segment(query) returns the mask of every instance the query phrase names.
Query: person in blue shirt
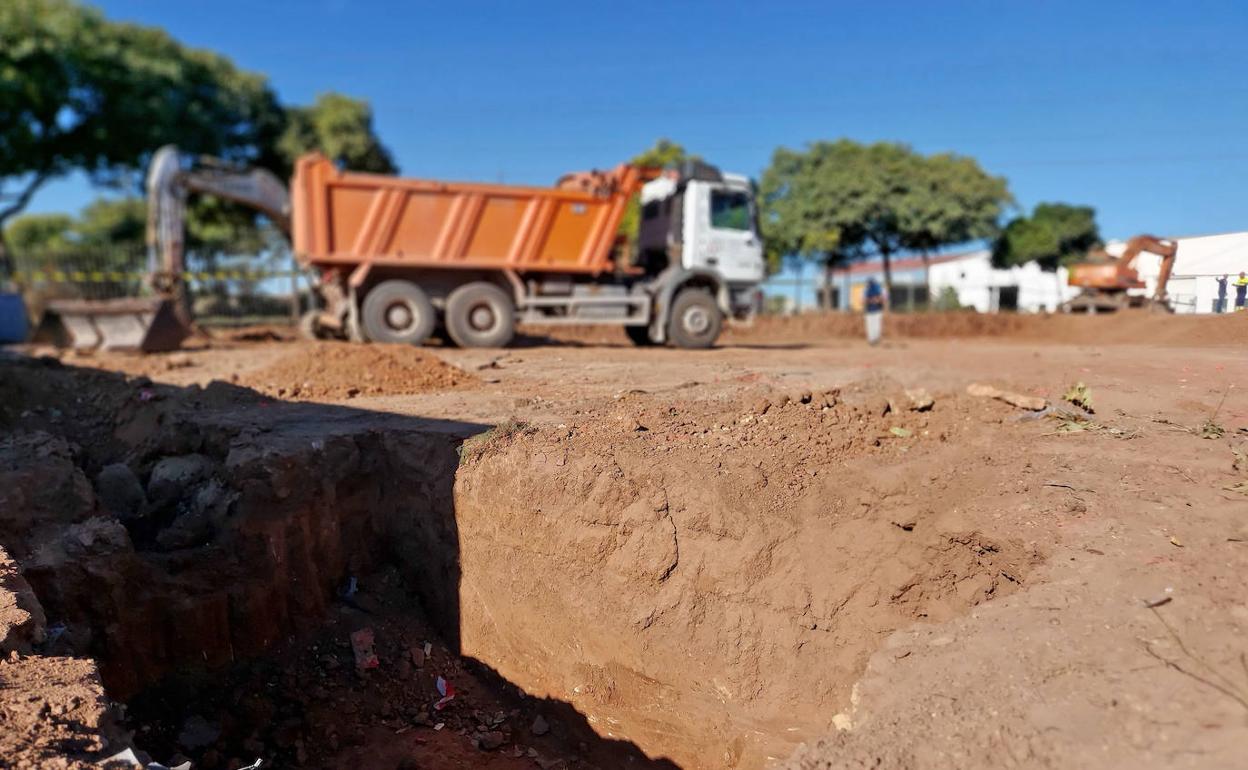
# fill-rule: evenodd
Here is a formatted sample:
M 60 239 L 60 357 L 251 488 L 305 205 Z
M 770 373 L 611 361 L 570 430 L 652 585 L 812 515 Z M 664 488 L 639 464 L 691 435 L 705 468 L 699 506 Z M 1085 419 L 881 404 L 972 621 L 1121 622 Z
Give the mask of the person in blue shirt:
M 1227 288 L 1229 279 L 1229 275 L 1225 275 L 1215 279 L 1217 284 L 1217 294 L 1214 313 L 1222 313 L 1226 312 L 1227 304 Z
M 867 281 L 864 296 L 866 337 L 870 345 L 878 344 L 882 336 L 882 323 L 885 304 L 884 292 L 880 283 L 873 277 Z

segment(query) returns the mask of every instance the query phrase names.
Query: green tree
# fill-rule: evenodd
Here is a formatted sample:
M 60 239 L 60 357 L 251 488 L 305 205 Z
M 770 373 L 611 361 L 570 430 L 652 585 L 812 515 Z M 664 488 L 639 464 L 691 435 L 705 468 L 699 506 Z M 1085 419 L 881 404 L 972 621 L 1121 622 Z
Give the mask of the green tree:
M 699 156 L 688 153 L 684 146 L 665 138 L 659 138 L 653 146 L 635 156 L 630 160 L 631 164 L 643 167 L 660 168 L 678 165 L 688 160 L 700 160 Z
M 100 198 L 86 206 L 72 225 L 72 233 L 76 241 L 89 246 L 110 247 L 121 247 L 133 252 L 144 248 L 146 239 L 146 204 L 143 199 L 135 197 L 113 199 Z
M 1005 180 L 985 173 L 973 159 L 951 154 L 923 156 L 904 144 L 882 142 L 866 145 L 845 139 L 811 143 L 803 152 L 778 147 L 761 181 L 763 224 L 771 260 L 780 254 L 795 254 L 820 261 L 826 271 L 838 263 L 873 254 L 881 256 L 886 288 L 892 290 L 891 257 L 902 250 L 916 250 L 925 254 L 940 247 L 994 235 L 1002 212 L 1011 201 Z
M 286 112 L 286 124 L 277 146 L 289 169 L 300 154 L 315 150 L 353 170 L 378 173 L 396 173 L 397 169 L 390 152 L 382 143 L 374 131 L 372 110 L 369 103 L 337 93 L 321 93 L 312 106 L 288 108 Z
M 4 238 L 15 255 L 22 255 L 61 248 L 69 242 L 69 236 L 75 221 L 69 215 L 60 213 L 29 214 L 16 217 L 5 227 Z
M 1041 203 L 1036 206 L 1030 216 L 1017 217 L 1008 223 L 993 246 L 993 262 L 1000 268 L 1036 261 L 1044 270 L 1054 271 L 1059 267 L 1084 258 L 1089 251 L 1101 244 L 1093 207 L 1058 203 Z
M 689 154 L 683 145 L 661 137 L 653 146 L 633 157 L 628 163 L 636 166 L 650 168 L 664 168 L 681 164 L 688 160 L 700 160 L 700 156 Z M 632 251 L 632 244 L 636 242 L 640 224 L 640 198 L 635 195 L 627 204 L 617 232 L 626 239 L 629 245 L 628 252 Z
M 78 169 L 98 184 L 117 184 L 131 180 L 155 148 L 172 141 L 188 152 L 272 165 L 283 118 L 275 96 L 263 76 L 238 70 L 229 60 L 211 52 L 186 48 L 160 29 L 108 21 L 97 11 L 69 0 L 7 0 L 0 4 L 0 227 L 23 210 L 44 183 Z M 4 242 L 0 239 L 0 269 L 9 266 Z
M 1007 207 L 1014 204 L 1006 180 L 986 173 L 973 158 L 949 153 L 942 153 L 926 157 L 916 156 L 914 160 L 913 180 L 898 203 L 898 227 L 903 248 L 920 253 L 924 263 L 924 284 L 930 288 L 929 261 L 932 252 L 945 246 L 994 238 L 1000 233 L 1000 220 Z

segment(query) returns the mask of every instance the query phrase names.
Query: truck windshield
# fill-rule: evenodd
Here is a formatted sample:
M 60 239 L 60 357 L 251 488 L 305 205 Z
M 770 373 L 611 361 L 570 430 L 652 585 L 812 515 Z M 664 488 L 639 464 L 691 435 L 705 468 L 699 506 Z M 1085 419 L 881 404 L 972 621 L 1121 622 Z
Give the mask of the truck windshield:
M 712 190 L 710 203 L 711 213 L 711 227 L 718 229 L 725 229 L 747 231 L 751 230 L 750 196 L 744 191 Z

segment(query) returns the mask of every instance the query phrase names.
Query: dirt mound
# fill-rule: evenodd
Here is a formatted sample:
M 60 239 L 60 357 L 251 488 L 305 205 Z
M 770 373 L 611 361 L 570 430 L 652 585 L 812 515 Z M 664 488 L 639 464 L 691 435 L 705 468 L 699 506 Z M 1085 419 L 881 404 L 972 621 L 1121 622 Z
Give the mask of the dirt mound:
M 431 353 L 409 345 L 357 344 L 322 342 L 299 344 L 278 361 L 260 369 L 243 373 L 236 379 L 237 383 L 272 396 L 303 400 L 314 399 L 340 400 L 363 395 L 402 395 L 477 385 L 475 377 L 441 360 Z
M 920 313 L 889 313 L 885 321 L 885 336 L 906 338 L 993 337 L 1076 344 L 1166 344 L 1195 346 L 1248 344 L 1248 313 L 1216 316 L 1186 316 L 1144 311 L 1132 311 L 1094 316 L 1071 314 L 982 314 L 966 311 Z M 804 341 L 826 338 L 860 338 L 864 335 L 862 317 L 857 314 L 835 313 L 808 313 L 790 317 L 761 316 L 751 327 L 729 327 L 723 338 L 723 344 L 788 341 Z
M 976 438 L 979 420 L 1009 409 L 941 392 L 932 411 L 912 411 L 900 389 L 883 384 L 871 388 L 784 393 L 761 389 L 710 401 L 630 394 L 557 427 L 514 426 L 469 442 L 455 488 L 461 550 L 461 628 L 463 648 L 529 691 L 569 700 L 593 720 L 686 768 L 757 767 L 792 750 L 795 740 L 829 731 L 833 715 L 848 705 L 851 687 L 883 636 L 916 620 L 943 621 L 1019 588 L 1040 556 L 1013 528 L 966 505 L 980 484 L 950 482 L 965 471 L 950 444 Z

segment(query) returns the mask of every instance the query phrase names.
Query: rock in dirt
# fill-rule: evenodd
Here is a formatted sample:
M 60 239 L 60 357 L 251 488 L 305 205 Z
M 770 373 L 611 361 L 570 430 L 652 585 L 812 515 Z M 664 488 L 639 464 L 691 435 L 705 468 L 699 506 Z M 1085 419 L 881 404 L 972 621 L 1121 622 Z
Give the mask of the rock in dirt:
M 538 715 L 534 720 L 530 729 L 531 733 L 535 736 L 542 736 L 548 733 L 550 729 L 549 723 L 547 721 L 542 715 Z
M 199 454 L 190 454 L 163 458 L 153 468 L 147 485 L 147 494 L 150 501 L 158 504 L 168 502 L 181 497 L 191 488 L 211 475 L 215 466 L 210 458 Z
M 221 732 L 219 727 L 210 723 L 201 715 L 192 715 L 186 719 L 178 736 L 178 745 L 185 749 L 193 750 L 209 746 L 218 739 Z
M 4 550 L 0 548 L 0 654 L 7 654 L 13 651 L 29 654 L 33 646 L 44 641 L 46 620 L 42 608 L 29 584 L 23 576 L 18 566 Z
M 500 731 L 488 731 L 490 732 L 481 733 L 477 739 L 477 744 L 480 749 L 486 751 L 491 751 L 501 747 L 506 740 L 504 734 Z
M 202 545 L 211 539 L 214 529 L 211 521 L 204 513 L 192 510 L 178 516 L 171 525 L 160 532 L 157 536 L 157 543 L 163 550 L 174 550 Z
M 977 383 L 973 383 L 967 387 L 967 394 L 976 397 L 993 398 L 1020 408 L 1036 411 L 1044 410 L 1048 402 L 1042 397 L 1030 396 L 1002 390 L 988 385 Z
M 120 518 L 130 518 L 138 515 L 147 502 L 146 494 L 140 481 L 128 465 L 121 463 L 106 465 L 96 477 L 95 490 L 100 502 L 105 510 Z
M 118 520 L 102 517 L 95 517 L 83 522 L 69 526 L 62 535 L 62 543 L 66 553 L 79 554 L 85 551 L 90 552 L 99 552 L 121 550 L 129 550 L 131 546 L 128 532 Z
M 934 399 L 926 389 L 921 388 L 905 390 L 905 394 L 909 401 L 909 410 L 922 412 L 931 410 L 934 405 Z

